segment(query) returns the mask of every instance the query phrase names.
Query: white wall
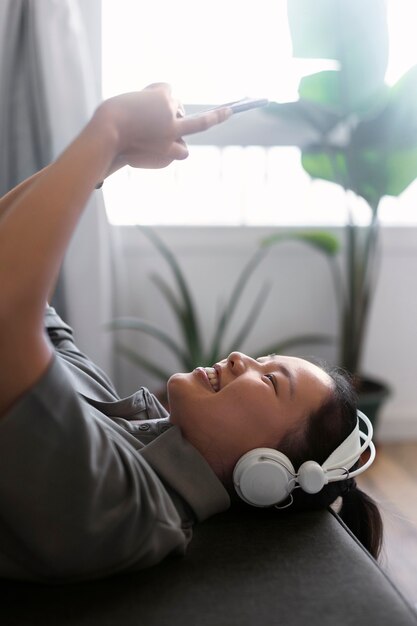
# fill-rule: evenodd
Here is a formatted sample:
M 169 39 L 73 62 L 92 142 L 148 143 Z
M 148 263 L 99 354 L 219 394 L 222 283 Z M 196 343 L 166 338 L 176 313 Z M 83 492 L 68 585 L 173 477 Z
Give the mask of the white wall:
M 392 386 L 393 394 L 381 413 L 380 439 L 417 438 L 417 389 L 416 378 L 417 332 L 415 325 L 417 314 L 417 228 L 386 228 L 381 233 L 382 254 L 380 275 L 371 317 L 363 367 L 364 372 L 385 380 Z M 252 278 L 235 320 L 236 327 L 253 300 L 261 283 L 266 279 L 272 282 L 272 290 L 255 328 L 242 346 L 243 350 L 256 352 L 273 340 L 304 332 L 337 333 L 337 319 L 334 294 L 327 263 L 320 253 L 296 243 L 286 243 L 273 249 Z M 204 333 L 209 339 L 213 329 L 217 303 L 229 293 L 241 268 L 263 237 L 271 233 L 271 228 L 165 228 L 158 228 L 159 233 L 176 254 L 190 284 L 199 312 Z M 142 316 L 162 326 L 177 339 L 179 333 L 167 304 L 150 280 L 150 274 L 156 271 L 170 280 L 170 273 L 164 261 L 137 229 L 126 227 L 115 227 L 120 246 L 118 314 Z M 179 366 L 167 350 L 151 338 L 141 333 L 122 332 L 117 338 L 175 372 Z M 123 394 L 134 390 L 141 383 L 153 389 L 158 387 L 156 381 L 143 371 L 133 367 L 123 359 L 118 359 L 119 389 Z M 333 347 L 309 348 L 296 352 L 305 355 L 315 354 L 330 360 L 336 358 Z

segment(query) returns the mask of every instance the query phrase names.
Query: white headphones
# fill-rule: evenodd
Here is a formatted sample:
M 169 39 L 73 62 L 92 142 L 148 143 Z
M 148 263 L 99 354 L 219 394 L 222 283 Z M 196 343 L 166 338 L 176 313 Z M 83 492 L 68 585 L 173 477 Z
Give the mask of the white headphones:
M 234 468 L 233 479 L 236 491 L 241 498 L 249 504 L 258 507 L 267 507 L 280 504 L 289 498 L 290 502 L 281 508 L 292 505 L 292 490 L 297 487 L 310 494 L 318 493 L 327 483 L 340 481 L 349 479 L 365 471 L 374 462 L 376 451 L 372 440 L 373 430 L 372 425 L 368 417 L 358 410 L 357 414 L 358 418 L 356 426 L 350 434 L 336 449 L 321 466 L 316 461 L 307 461 L 302 464 L 297 473 L 288 457 L 275 449 L 265 448 L 259 448 L 249 451 L 241 457 Z M 349 470 L 359 459 L 361 455 L 369 446 L 370 452 L 369 460 L 359 468 L 350 473 Z M 359 430 L 359 418 L 366 424 L 368 435 Z

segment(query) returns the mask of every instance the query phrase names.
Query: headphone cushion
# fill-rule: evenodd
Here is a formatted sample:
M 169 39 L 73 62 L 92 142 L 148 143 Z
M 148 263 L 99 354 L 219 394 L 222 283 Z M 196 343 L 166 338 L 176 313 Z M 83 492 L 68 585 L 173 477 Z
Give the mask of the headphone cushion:
M 239 496 L 248 503 L 254 506 L 265 507 L 280 503 L 288 497 L 295 485 L 295 470 L 290 460 L 282 453 L 274 449 L 266 448 L 258 448 L 248 452 L 240 458 L 234 469 L 233 477 L 235 488 Z

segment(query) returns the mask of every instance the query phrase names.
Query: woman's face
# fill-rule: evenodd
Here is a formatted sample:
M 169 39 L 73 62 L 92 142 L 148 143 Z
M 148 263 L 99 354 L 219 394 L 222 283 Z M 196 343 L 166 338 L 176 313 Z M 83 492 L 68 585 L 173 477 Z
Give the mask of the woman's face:
M 198 368 L 190 373 L 173 375 L 168 382 L 168 395 L 172 422 L 180 427 L 184 435 L 204 456 L 219 476 L 229 475 L 241 455 L 257 447 L 277 447 L 284 436 L 323 404 L 332 389 L 332 379 L 321 368 L 301 358 L 274 355 L 253 359 L 239 352 L 232 352 L 228 358 L 218 363 L 212 368 Z

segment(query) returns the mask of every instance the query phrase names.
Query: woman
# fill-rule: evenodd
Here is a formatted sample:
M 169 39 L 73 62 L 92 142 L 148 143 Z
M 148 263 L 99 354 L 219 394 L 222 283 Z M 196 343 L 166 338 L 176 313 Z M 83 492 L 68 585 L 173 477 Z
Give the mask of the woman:
M 289 458 L 296 469 L 311 459 L 322 465 L 340 443 L 345 440 L 355 427 L 357 420 L 356 395 L 347 374 L 338 368 L 331 368 L 294 357 L 272 355 L 255 360 L 237 351 L 213 368 L 199 368 L 191 374 L 177 374 L 169 379 L 168 388 L 172 423 L 179 425 L 185 437 L 201 452 L 229 492 L 234 498 L 233 472 L 237 462 L 248 451 L 257 448 L 270 448 L 279 450 Z M 358 488 L 354 478 L 345 481 L 329 483 L 317 494 L 309 494 L 299 488 L 292 492 L 291 511 L 328 507 L 339 498 L 340 514 L 342 518 L 374 557 L 378 556 L 382 541 L 382 521 L 376 504 Z
M 93 188 L 109 174 L 127 164 L 137 167 L 164 167 L 175 159 L 186 159 L 188 152 L 182 136 L 224 121 L 231 113 L 226 107 L 195 118 L 184 118 L 181 104 L 173 98 L 168 87 L 162 84 L 104 101 L 79 136 L 55 162 L 5 196 L 0 202 L 0 282 L 3 291 L 0 306 L 0 337 L 2 368 L 0 385 L 0 576 L 39 581 L 69 581 L 93 578 L 154 565 L 170 553 L 183 553 L 190 539 L 193 524 L 229 507 L 233 465 L 241 454 L 256 446 L 284 446 L 291 457 L 326 457 L 326 450 L 316 450 L 307 433 L 333 405 L 338 410 L 328 434 L 330 452 L 353 429 L 354 407 L 347 420 L 344 412 L 345 397 L 339 398 L 333 379 L 317 366 L 300 359 L 269 357 L 255 361 L 235 352 L 213 369 L 175 375 L 168 383 L 171 417 L 145 388 L 122 400 L 107 377 L 74 345 L 71 329 L 45 305 L 76 223 Z M 338 494 L 324 489 L 318 499 L 333 501 Z

